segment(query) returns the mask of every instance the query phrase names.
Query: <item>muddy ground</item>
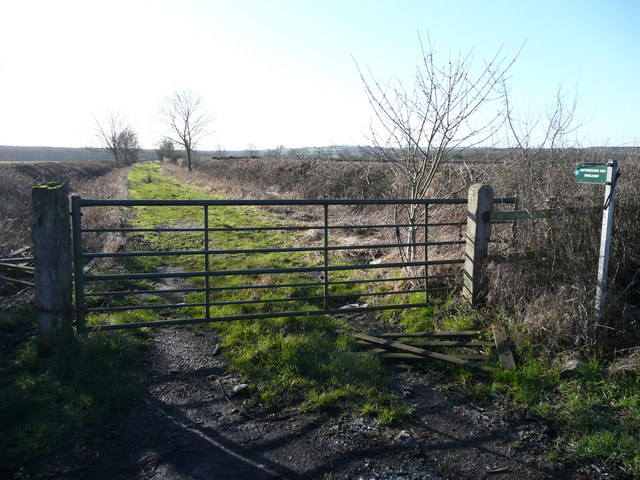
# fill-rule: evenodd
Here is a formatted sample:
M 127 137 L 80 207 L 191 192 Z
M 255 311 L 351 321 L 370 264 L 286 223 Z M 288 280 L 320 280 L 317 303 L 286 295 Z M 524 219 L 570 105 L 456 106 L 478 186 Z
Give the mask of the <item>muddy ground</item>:
M 456 479 L 596 479 L 606 475 L 597 466 L 569 467 L 550 460 L 548 454 L 555 440 L 554 432 L 536 419 L 517 416 L 497 399 L 492 405 L 474 405 L 436 378 L 423 374 L 399 372 L 392 388 L 416 409 L 410 419 L 398 425 L 383 426 L 374 419 L 348 411 L 302 413 L 296 410 L 266 410 L 247 401 L 242 392 L 233 394 L 241 380 L 226 368 L 224 354 L 213 331 L 205 327 L 156 328 L 146 359 L 149 376 L 144 393 L 130 409 L 97 430 L 79 435 L 67 449 L 54 453 L 15 473 L 14 479 L 45 478 L 106 480 L 145 479 L 375 479 L 379 480 Z

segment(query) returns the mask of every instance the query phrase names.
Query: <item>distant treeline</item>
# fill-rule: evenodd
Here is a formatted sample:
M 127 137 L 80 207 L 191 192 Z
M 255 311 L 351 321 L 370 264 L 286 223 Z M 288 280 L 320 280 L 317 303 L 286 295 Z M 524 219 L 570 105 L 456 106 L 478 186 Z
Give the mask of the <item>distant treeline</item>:
M 196 156 L 203 158 L 238 160 L 246 158 L 274 158 L 279 159 L 292 158 L 300 160 L 307 159 L 315 159 L 361 161 L 371 160 L 375 156 L 372 147 L 346 146 L 339 146 L 298 148 L 292 149 L 285 148 L 245 151 L 203 150 L 196 152 Z M 0 145 L 0 162 L 45 162 L 99 160 L 113 159 L 112 154 L 98 149 L 61 147 L 5 146 Z M 639 147 L 593 147 L 584 149 L 572 149 L 577 160 L 587 157 L 595 159 L 639 160 Z M 498 161 L 509 157 L 509 150 L 498 148 L 469 148 L 459 150 L 452 159 L 453 163 L 467 163 L 491 161 Z M 158 160 L 155 149 L 142 149 L 139 153 L 138 160 Z M 552 157 L 552 151 L 541 150 L 536 156 L 537 161 L 544 161 Z M 567 158 L 566 150 L 563 157 Z
M 103 151 L 85 148 L 53 147 L 13 146 L 0 146 L 0 161 L 5 162 L 30 162 L 73 161 L 96 160 L 108 160 L 114 158 L 111 154 Z M 156 159 L 154 150 L 142 150 L 139 157 L 142 160 Z

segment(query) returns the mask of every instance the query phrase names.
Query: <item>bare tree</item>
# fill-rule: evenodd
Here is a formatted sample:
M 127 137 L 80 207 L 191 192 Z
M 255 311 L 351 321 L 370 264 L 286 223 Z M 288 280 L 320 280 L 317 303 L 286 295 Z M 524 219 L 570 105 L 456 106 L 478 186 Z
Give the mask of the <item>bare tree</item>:
M 119 137 L 119 142 L 123 160 L 125 165 L 129 165 L 138 161 L 139 153 L 141 149 L 139 143 L 137 133 L 130 127 L 126 127 L 121 133 Z
M 396 181 L 388 186 L 385 195 L 395 198 L 425 199 L 440 166 L 464 150 L 490 141 L 503 123 L 502 107 L 503 83 L 518 54 L 509 59 L 499 50 L 476 71 L 472 52 L 450 57 L 441 62 L 437 59 L 433 42 L 429 40 L 426 46 L 420 38 L 421 58 L 411 83 L 408 87 L 399 79 L 386 84 L 379 82 L 370 71 L 366 74 L 358 67 L 368 98 L 374 113 L 374 122 L 371 127 L 371 145 L 366 152 L 372 160 L 385 162 L 393 168 Z M 417 242 L 418 225 L 424 214 L 415 203 L 395 207 L 396 224 L 402 218 L 410 225 L 406 231 L 406 248 L 400 248 L 400 254 L 405 262 L 415 262 L 419 248 L 410 245 Z M 397 230 L 397 241 L 401 243 L 401 232 Z M 497 110 L 490 109 L 494 104 Z
M 577 102 L 577 86 L 574 93 L 570 94 L 559 84 L 552 101 L 547 107 L 546 112 L 535 115 L 529 113 L 519 114 L 511 103 L 508 88 L 503 85 L 506 139 L 510 160 L 518 164 L 521 178 L 518 195 L 531 203 L 535 198 L 550 199 L 559 193 L 552 186 L 554 178 L 547 176 L 545 182 L 535 181 L 540 179 L 540 161 L 556 165 L 563 161 L 576 162 L 575 153 L 572 147 L 576 146 L 578 142 L 571 142 L 569 136 L 578 131 L 583 124 L 576 118 Z M 566 189 L 566 184 L 560 188 Z
M 216 145 L 216 149 L 213 153 L 213 157 L 216 158 L 224 158 L 228 156 L 227 153 L 226 149 L 220 144 Z
M 198 95 L 190 90 L 175 91 L 175 92 L 166 98 L 164 106 L 160 110 L 161 115 L 164 122 L 167 126 L 170 133 L 165 137 L 184 147 L 187 157 L 188 170 L 192 172 L 192 154 L 200 140 L 209 133 L 207 130 L 213 118 L 203 111 L 202 98 Z
M 173 162 L 176 158 L 176 154 L 174 142 L 168 138 L 164 138 L 157 144 L 157 148 L 155 150 L 158 160 L 162 162 L 166 159 Z
M 137 132 L 121 117 L 116 114 L 110 114 L 102 121 L 96 119 L 96 125 L 97 127 L 96 136 L 100 144 L 99 149 L 111 153 L 114 157 L 116 166 L 128 165 L 137 161 L 140 149 Z
M 248 157 L 255 157 L 257 154 L 256 146 L 252 143 L 248 143 L 245 150 L 245 156 Z

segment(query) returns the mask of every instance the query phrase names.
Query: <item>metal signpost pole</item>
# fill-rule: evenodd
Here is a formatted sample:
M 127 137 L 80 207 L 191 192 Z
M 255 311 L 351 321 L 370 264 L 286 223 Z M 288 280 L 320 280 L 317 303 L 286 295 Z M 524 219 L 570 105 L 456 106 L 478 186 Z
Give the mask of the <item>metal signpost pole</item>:
M 610 249 L 614 209 L 615 183 L 616 184 L 618 164 L 616 160 L 607 162 L 607 173 L 606 177 L 603 214 L 599 256 L 598 265 L 598 272 L 596 292 L 596 309 L 598 321 L 603 316 L 605 309 L 605 299 L 607 283 L 609 257 Z

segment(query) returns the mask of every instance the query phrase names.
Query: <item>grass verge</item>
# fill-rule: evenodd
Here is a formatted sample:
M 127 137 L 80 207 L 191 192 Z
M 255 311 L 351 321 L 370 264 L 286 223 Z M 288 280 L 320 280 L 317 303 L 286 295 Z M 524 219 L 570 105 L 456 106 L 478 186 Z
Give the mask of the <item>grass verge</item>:
M 613 373 L 603 363 L 595 361 L 586 362 L 570 375 L 562 375 L 559 367 L 537 360 L 528 360 L 516 371 L 502 371 L 495 376 L 491 391 L 506 394 L 519 406 L 552 423 L 560 434 L 555 453 L 559 457 L 578 464 L 597 463 L 640 479 L 640 376 L 639 372 Z
M 0 318 L 0 331 L 3 337 L 3 360 L 0 367 L 0 471 L 11 471 L 40 455 L 68 443 L 70 438 L 81 429 L 97 424 L 114 412 L 130 403 L 141 387 L 140 354 L 145 342 L 141 336 L 129 334 L 99 334 L 85 336 L 49 354 L 40 353 L 35 340 L 29 332 L 33 330 L 33 314 L 29 305 L 19 305 L 2 311 Z M 9 342 L 9 338 L 18 338 L 17 342 Z

